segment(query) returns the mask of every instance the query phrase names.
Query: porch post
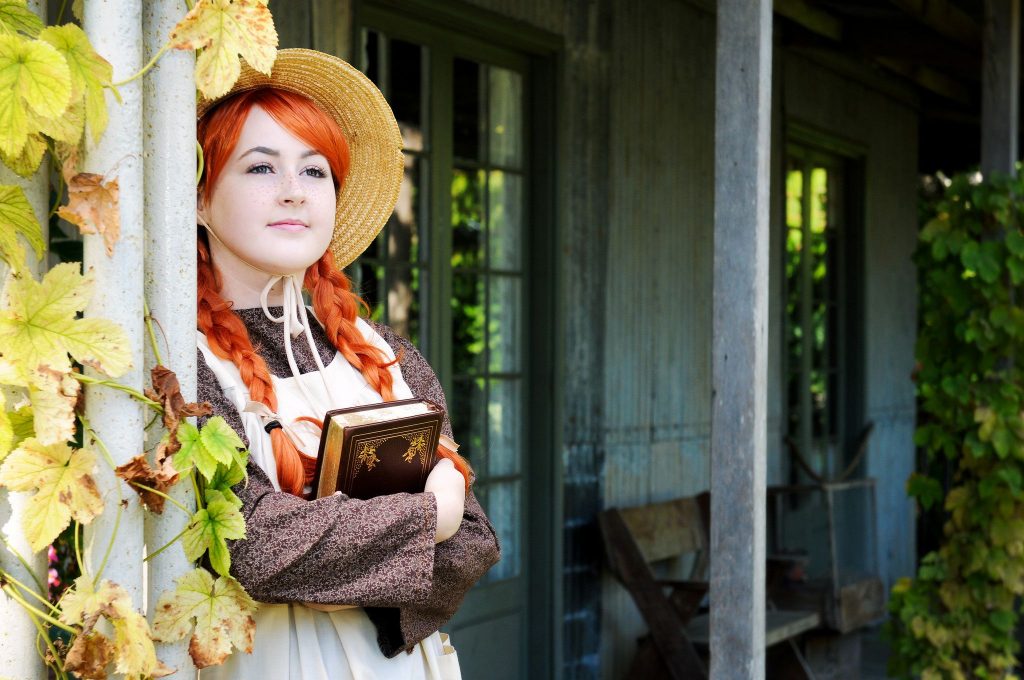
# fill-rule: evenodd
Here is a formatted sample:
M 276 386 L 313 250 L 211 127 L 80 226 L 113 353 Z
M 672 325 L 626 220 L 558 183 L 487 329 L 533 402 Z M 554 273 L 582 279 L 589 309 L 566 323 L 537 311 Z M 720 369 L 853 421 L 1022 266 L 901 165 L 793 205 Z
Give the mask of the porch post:
M 175 50 L 164 55 L 152 72 L 145 77 L 143 89 L 145 172 L 145 293 L 152 315 L 162 331 L 157 336 L 163 364 L 176 372 L 184 399 L 194 401 L 196 394 L 196 172 L 197 168 L 194 71 L 195 53 Z M 182 15 L 183 6 L 180 0 L 153 0 L 147 2 L 143 20 L 145 54 L 156 54 Z M 148 564 L 148 603 L 151 611 L 162 593 L 175 587 L 174 579 L 188 572 L 192 565 L 179 546 L 153 557 Z M 146 514 L 145 540 L 149 553 L 170 542 L 184 527 L 184 516 L 169 505 L 162 515 Z M 163 663 L 178 670 L 172 678 L 195 678 L 195 669 L 188 654 L 187 639 L 171 644 L 159 644 L 156 652 Z M 194 492 L 188 483 L 178 483 L 168 494 L 187 507 L 194 507 Z M 147 350 L 147 370 L 157 362 L 151 350 Z
M 997 172 L 1013 172 L 1018 155 L 1019 92 L 1020 66 L 1020 0 L 985 0 L 985 22 L 983 34 L 981 143 L 981 168 L 983 173 Z
M 710 678 L 764 679 L 766 422 L 769 207 L 770 109 L 772 30 L 772 0 L 718 0 L 717 22 L 713 300 L 713 338 L 711 451 Z
M 143 390 L 143 250 L 144 246 L 143 207 L 142 80 L 137 79 L 118 88 L 123 103 L 118 104 L 111 93 L 106 93 L 109 113 L 108 128 L 98 144 L 88 148 L 85 169 L 118 181 L 119 189 L 120 238 L 112 255 L 108 257 L 101 235 L 84 235 L 84 266 L 95 278 L 94 294 L 85 315 L 107 318 L 124 328 L 132 354 L 132 366 L 118 381 L 139 391 Z M 145 607 L 143 583 L 143 513 L 134 491 L 121 481 L 104 461 L 97 465 L 96 481 L 108 510 L 86 527 L 87 565 L 94 578 L 103 564 L 103 577 L 119 584 L 129 593 L 136 607 Z M 111 0 L 84 3 L 84 28 L 96 51 L 111 62 L 115 83 L 134 74 L 142 67 L 142 0 Z M 122 465 L 143 451 L 144 416 L 141 406 L 124 392 L 101 388 L 87 389 L 86 413 L 89 423 L 108 448 L 115 465 Z M 101 453 L 94 437 L 84 436 L 85 446 Z
M 38 580 L 40 587 L 39 594 L 45 597 L 47 582 L 47 559 L 45 551 L 34 555 L 22 530 L 22 518 L 31 492 L 14 492 L 7 490 L 6 502 L 0 498 L 0 536 L 4 545 L 0 545 L 0 564 L 23 583 L 34 588 Z M 34 653 L 37 630 L 31 619 L 16 601 L 0 593 L 0 674 L 26 680 L 42 680 L 48 676 L 41 657 Z M 21 186 L 43 231 L 44 243 L 48 242 L 48 222 L 49 200 L 48 163 L 45 156 L 42 165 L 32 177 L 23 179 L 0 163 L 0 184 Z M 42 262 L 36 262 L 35 254 L 22 238 L 27 254 L 28 268 L 34 274 L 41 274 L 48 270 L 45 253 Z M 46 14 L 46 0 L 29 0 L 30 9 L 45 20 Z M 8 273 L 6 265 L 0 262 L 0 285 Z M 28 563 L 25 569 L 15 552 Z

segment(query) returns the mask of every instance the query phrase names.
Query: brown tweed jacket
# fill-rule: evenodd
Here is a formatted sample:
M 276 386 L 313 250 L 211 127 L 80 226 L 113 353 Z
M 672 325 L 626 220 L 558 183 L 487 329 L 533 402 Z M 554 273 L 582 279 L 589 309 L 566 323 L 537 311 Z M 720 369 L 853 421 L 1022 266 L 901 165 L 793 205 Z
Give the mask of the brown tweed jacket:
M 246 520 L 246 539 L 229 542 L 233 574 L 255 600 L 269 603 L 302 602 L 361 605 L 377 628 L 379 648 L 388 658 L 413 647 L 452 618 L 468 591 L 501 556 L 495 532 L 472 492 L 466 498 L 464 519 L 457 534 L 435 546 L 436 506 L 433 494 L 399 494 L 362 501 L 339 495 L 310 502 L 275 490 L 259 466 L 248 464 L 249 481 L 233 488 L 243 503 L 242 512 Z M 415 346 L 384 325 L 373 326 L 399 357 L 402 374 L 414 395 L 445 407 L 445 398 L 435 374 Z M 267 320 L 260 308 L 236 310 L 273 375 L 291 377 L 283 349 L 282 326 Z M 198 358 L 198 399 L 212 404 L 214 415 L 222 415 L 248 445 L 239 414 L 226 397 L 200 351 Z M 317 370 L 307 343 L 293 343 L 296 362 L 301 373 Z M 336 353 L 322 329 L 314 323 L 313 336 L 325 366 Z M 451 437 L 451 425 L 446 415 L 443 431 Z

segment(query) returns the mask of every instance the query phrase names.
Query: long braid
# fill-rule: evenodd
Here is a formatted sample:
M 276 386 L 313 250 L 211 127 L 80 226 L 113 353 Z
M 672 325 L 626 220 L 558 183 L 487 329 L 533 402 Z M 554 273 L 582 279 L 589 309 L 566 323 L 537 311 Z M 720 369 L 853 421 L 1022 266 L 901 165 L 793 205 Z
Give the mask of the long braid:
M 210 348 L 217 356 L 231 361 L 236 365 L 253 401 L 263 403 L 273 411 L 277 411 L 277 400 L 268 366 L 253 346 L 243 322 L 219 293 L 221 282 L 219 273 L 213 265 L 207 245 L 202 235 L 197 240 L 197 263 L 198 327 L 206 336 Z M 271 429 L 271 441 L 276 463 L 279 484 L 283 490 L 298 496 L 302 495 L 303 485 L 311 482 L 315 469 L 316 459 L 302 454 L 281 428 Z
M 331 251 L 327 250 L 319 261 L 307 268 L 304 283 L 312 297 L 314 310 L 322 324 L 330 341 L 348 362 L 359 370 L 372 388 L 379 393 L 385 402 L 395 400 L 393 388 L 394 379 L 388 368 L 393 364 L 379 348 L 367 342 L 355 323 L 362 302 L 360 298 L 352 292 L 349 280 L 335 265 Z M 467 492 L 472 472 L 469 463 L 461 455 L 440 446 L 437 453 L 442 457 L 451 459 L 466 480 Z

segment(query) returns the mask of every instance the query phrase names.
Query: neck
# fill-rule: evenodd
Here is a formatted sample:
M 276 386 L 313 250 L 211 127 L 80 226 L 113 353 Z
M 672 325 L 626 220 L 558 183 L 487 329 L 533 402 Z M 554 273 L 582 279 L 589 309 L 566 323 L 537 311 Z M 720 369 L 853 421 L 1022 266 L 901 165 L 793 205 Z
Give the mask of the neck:
M 240 261 L 221 243 L 215 239 L 211 239 L 210 248 L 211 258 L 221 275 L 221 283 L 220 296 L 225 300 L 231 302 L 234 310 L 261 307 L 261 296 L 265 287 L 273 275 L 250 266 L 238 266 Z M 272 288 L 267 298 L 267 306 L 283 306 L 283 280 L 279 280 Z

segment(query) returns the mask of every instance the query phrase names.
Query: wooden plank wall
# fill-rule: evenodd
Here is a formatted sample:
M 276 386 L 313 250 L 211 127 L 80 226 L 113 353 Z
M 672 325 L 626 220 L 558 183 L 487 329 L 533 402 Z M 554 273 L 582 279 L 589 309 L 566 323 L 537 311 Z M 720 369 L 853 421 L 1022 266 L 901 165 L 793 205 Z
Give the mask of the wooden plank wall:
M 905 481 L 914 468 L 913 434 L 915 419 L 914 387 L 910 377 L 914 364 L 914 341 L 916 334 L 917 297 L 916 274 L 910 258 L 916 244 L 917 120 L 915 111 L 871 88 L 814 65 L 808 58 L 790 53 L 784 60 L 785 104 L 788 117 L 849 140 L 865 148 L 865 246 L 864 306 L 865 324 L 857 340 L 864 343 L 865 390 L 865 415 L 876 423 L 867 458 L 867 474 L 878 478 L 878 505 L 880 572 L 886 586 L 914 570 L 915 556 L 914 507 L 905 494 Z

